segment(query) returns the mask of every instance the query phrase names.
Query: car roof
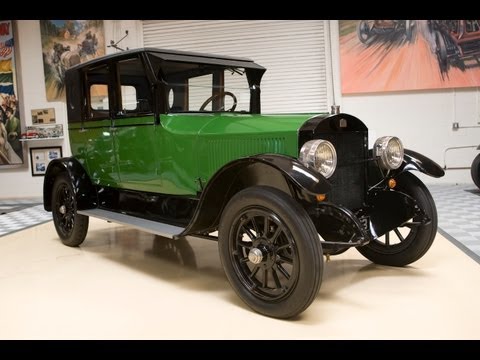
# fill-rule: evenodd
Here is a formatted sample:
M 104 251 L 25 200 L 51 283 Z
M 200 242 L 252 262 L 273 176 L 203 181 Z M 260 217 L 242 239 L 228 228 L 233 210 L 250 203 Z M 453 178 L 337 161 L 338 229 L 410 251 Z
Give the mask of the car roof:
M 85 67 L 88 67 L 97 63 L 101 63 L 118 58 L 131 57 L 136 54 L 144 53 L 148 53 L 163 60 L 170 61 L 175 61 L 201 63 L 216 65 L 220 65 L 236 67 L 242 67 L 263 70 L 265 70 L 265 68 L 257 64 L 252 60 L 247 58 L 194 52 L 165 49 L 147 47 L 123 51 L 99 57 L 72 67 L 67 70 L 78 70 Z

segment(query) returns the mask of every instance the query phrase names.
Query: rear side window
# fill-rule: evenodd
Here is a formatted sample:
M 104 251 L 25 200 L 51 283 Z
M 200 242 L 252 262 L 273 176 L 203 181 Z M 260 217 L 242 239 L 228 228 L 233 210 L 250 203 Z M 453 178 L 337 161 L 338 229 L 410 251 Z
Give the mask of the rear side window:
M 120 93 L 121 98 L 120 104 L 121 110 L 120 114 L 127 116 L 131 116 L 137 114 L 142 114 L 151 113 L 153 110 L 153 98 L 151 86 L 145 73 L 141 58 L 134 58 L 118 62 L 117 66 L 118 72 L 118 77 L 120 84 Z
M 86 74 L 88 94 L 88 118 L 93 119 L 109 118 L 110 101 L 109 94 L 109 81 L 110 83 L 109 69 L 108 65 L 103 65 L 89 69 Z
M 108 87 L 108 85 L 104 84 L 92 84 L 90 87 L 90 97 L 91 101 L 90 102 L 91 110 L 96 111 L 109 110 Z

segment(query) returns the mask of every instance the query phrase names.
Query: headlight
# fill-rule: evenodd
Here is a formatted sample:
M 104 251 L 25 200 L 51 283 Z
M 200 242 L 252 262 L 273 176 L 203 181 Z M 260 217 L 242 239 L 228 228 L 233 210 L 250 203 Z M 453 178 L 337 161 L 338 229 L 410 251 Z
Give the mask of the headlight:
M 313 168 L 316 170 L 326 178 L 328 178 L 334 173 L 337 162 L 337 155 L 334 146 L 329 141 L 323 140 L 312 140 L 305 143 L 302 147 L 300 151 L 299 159 L 305 166 Z
M 381 137 L 375 141 L 373 152 L 374 152 L 374 156 L 378 158 L 380 166 L 385 169 L 395 169 L 399 168 L 403 161 L 404 155 L 404 150 L 403 145 L 399 138 L 391 136 L 385 136 Z

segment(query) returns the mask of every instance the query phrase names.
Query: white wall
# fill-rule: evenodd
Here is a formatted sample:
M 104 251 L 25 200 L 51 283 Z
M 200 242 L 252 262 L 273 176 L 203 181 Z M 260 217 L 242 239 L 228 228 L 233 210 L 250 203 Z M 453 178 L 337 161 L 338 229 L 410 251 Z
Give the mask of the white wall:
M 45 89 L 40 31 L 40 25 L 38 20 L 18 20 L 16 24 L 16 34 L 15 34 L 18 95 L 20 102 L 20 115 L 25 126 L 31 125 L 31 109 L 36 109 L 54 107 L 56 115 L 56 122 L 64 125 L 64 133 L 67 135 L 67 128 L 66 107 L 64 102 L 47 102 Z M 62 146 L 64 156 L 71 155 L 68 135 L 63 140 L 28 141 L 24 145 L 24 166 L 17 168 L 0 170 L 0 199 L 20 197 L 43 197 L 43 176 L 31 177 L 29 147 Z M 125 30 L 129 31 L 128 37 L 118 44 L 121 48 L 129 47 L 130 49 L 141 46 L 142 42 L 141 22 L 134 20 L 122 21 L 104 20 L 106 44 L 110 44 L 110 40 L 116 41 L 125 35 Z M 117 50 L 111 48 L 107 48 L 107 54 Z
M 473 145 L 477 146 L 480 142 L 480 128 L 475 128 L 452 130 L 452 122 L 458 122 L 460 126 L 479 126 L 480 122 L 479 101 L 480 94 L 478 88 L 438 90 L 432 91 L 420 91 L 341 96 L 340 92 L 339 45 L 338 21 L 330 21 L 332 38 L 332 51 L 334 62 L 335 96 L 343 112 L 351 113 L 363 120 L 376 137 L 387 135 L 396 135 L 401 139 L 405 147 L 421 153 L 431 158 L 443 167 L 444 163 L 444 152 L 447 147 Z M 447 166 L 470 166 L 478 151 L 473 148 L 463 150 L 455 150 L 447 152 L 446 160 Z M 436 179 L 425 176 L 419 176 L 427 183 L 473 183 L 470 176 L 470 170 L 447 170 L 444 178 Z

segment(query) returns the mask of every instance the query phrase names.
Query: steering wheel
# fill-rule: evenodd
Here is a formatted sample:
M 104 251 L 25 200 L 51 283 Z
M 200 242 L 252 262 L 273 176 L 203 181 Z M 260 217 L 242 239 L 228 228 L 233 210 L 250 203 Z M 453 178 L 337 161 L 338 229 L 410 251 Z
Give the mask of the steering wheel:
M 236 96 L 232 93 L 227 91 L 227 92 L 218 93 L 211 96 L 202 104 L 199 111 L 204 111 L 207 105 L 215 99 L 216 99 L 222 96 L 224 97 L 228 96 L 232 97 L 233 101 L 233 104 L 231 108 L 226 111 L 232 112 L 234 111 L 237 105 L 237 100 Z M 224 110 L 224 106 L 217 110 L 220 111 Z

